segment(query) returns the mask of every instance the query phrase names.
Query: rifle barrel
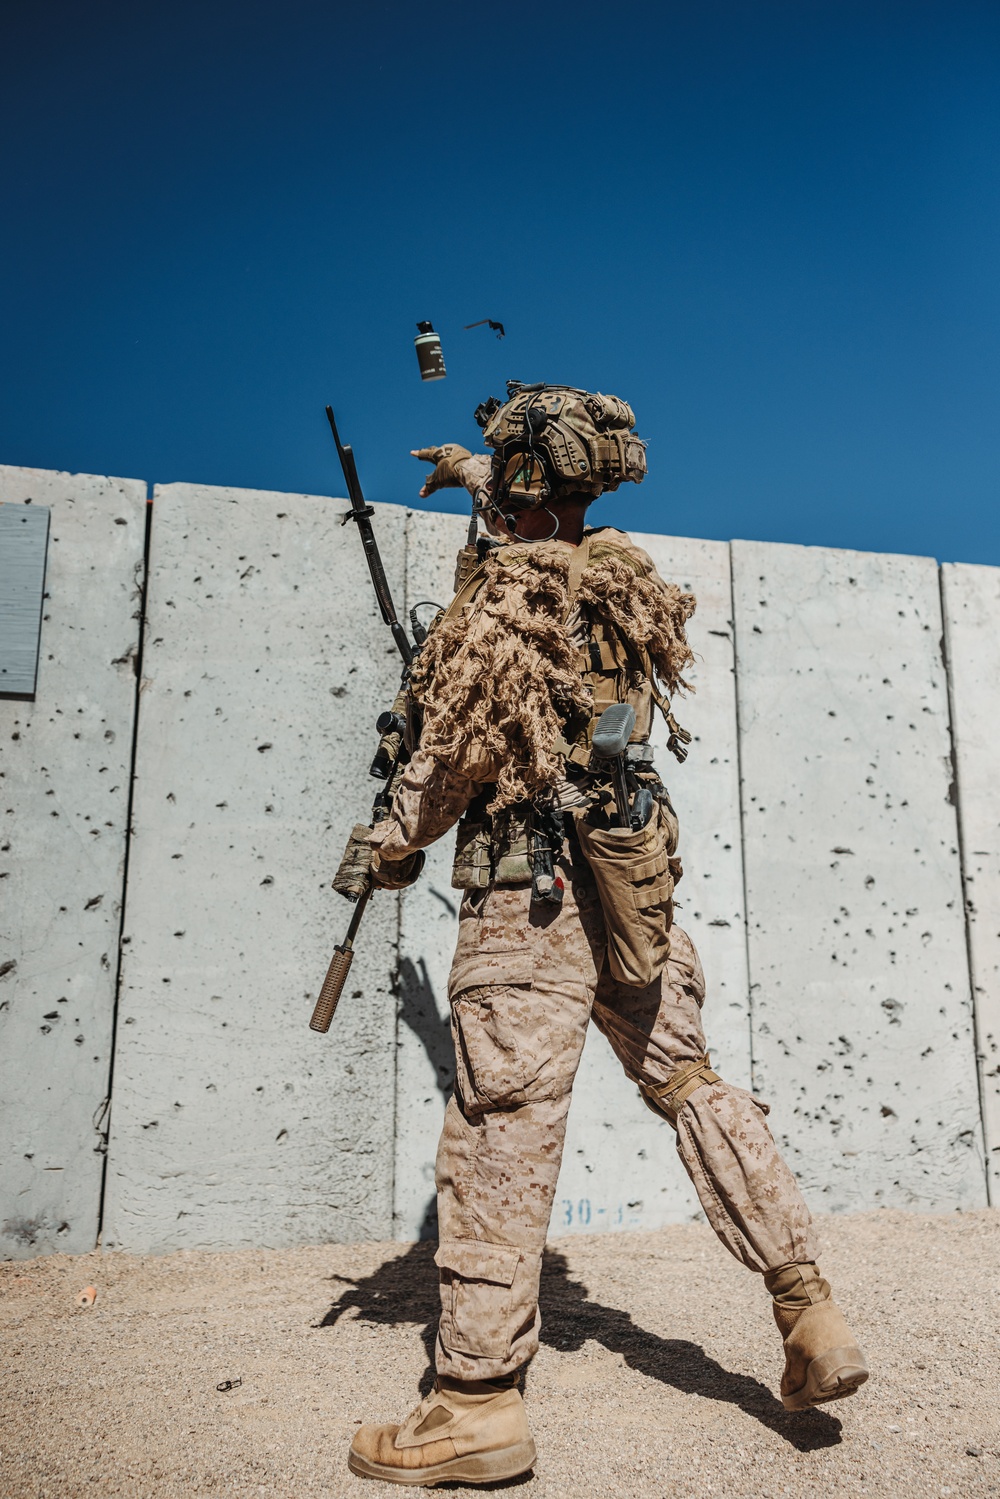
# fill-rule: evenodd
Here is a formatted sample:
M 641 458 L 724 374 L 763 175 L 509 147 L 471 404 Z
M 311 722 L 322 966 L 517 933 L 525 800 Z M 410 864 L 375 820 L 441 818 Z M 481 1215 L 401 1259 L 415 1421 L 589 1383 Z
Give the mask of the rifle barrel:
M 398 619 L 370 518 L 373 512 L 366 503 L 362 491 L 352 448 L 341 443 L 332 407 L 328 405 L 326 411 L 339 456 L 352 507 L 348 514 L 357 524 L 383 621 L 390 629 L 404 665 L 409 666 L 413 659 L 413 650 L 404 627 Z

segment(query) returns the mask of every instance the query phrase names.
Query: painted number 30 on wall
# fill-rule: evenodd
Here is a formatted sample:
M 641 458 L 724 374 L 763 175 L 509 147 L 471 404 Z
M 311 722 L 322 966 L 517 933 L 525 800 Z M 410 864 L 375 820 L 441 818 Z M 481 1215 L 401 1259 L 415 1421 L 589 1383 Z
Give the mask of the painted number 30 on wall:
M 598 1208 L 593 1211 L 590 1199 L 581 1199 L 575 1203 L 569 1199 L 561 1199 L 562 1225 L 566 1227 L 587 1227 L 591 1222 L 593 1217 L 598 1219 L 603 1216 L 609 1216 L 610 1222 L 620 1226 L 624 1220 L 623 1208 L 620 1203 L 615 1209 Z

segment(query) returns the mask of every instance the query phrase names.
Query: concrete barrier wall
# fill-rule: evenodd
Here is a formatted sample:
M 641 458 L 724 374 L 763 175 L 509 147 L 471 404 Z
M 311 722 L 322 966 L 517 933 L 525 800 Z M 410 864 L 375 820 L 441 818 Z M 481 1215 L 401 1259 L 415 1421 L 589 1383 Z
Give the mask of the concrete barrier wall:
M 51 522 L 36 699 L 32 702 L 0 699 L 0 1140 L 0 1255 L 21 1258 L 44 1252 L 92 1250 L 98 1236 L 122 902 L 143 574 L 147 486 L 137 481 L 4 467 L 0 469 L 0 502 L 50 506 Z
M 395 693 L 399 660 L 375 608 L 358 536 L 337 523 L 342 500 L 169 484 L 155 493 L 102 1242 L 132 1250 L 260 1245 L 433 1233 L 433 1154 L 452 1071 L 445 992 L 459 902 L 450 885 L 451 837 L 432 850 L 423 880 L 400 897 L 379 893 L 366 918 L 351 979 L 329 1037 L 308 1031 L 311 1003 L 351 908 L 328 887 L 350 825 L 370 807 L 373 716 Z M 775 1129 L 816 1208 L 976 1206 L 986 1195 L 967 934 L 973 956 L 989 1150 L 1000 1156 L 999 813 L 991 777 L 1000 569 L 944 570 L 959 805 L 957 810 L 937 569 L 922 559 L 644 536 L 660 572 L 697 592 L 695 695 L 676 706 L 696 738 L 683 768 L 658 749 L 681 820 L 685 865 L 678 916 L 700 947 L 708 980 L 706 1027 L 717 1067 L 770 1098 Z M 6 1254 L 92 1246 L 97 1235 L 131 753 L 143 485 L 0 469 L 5 496 L 54 504 L 54 537 L 38 703 L 0 702 L 7 797 L 18 833 L 0 863 L 3 931 L 17 967 L 0 979 L 11 1153 L 0 1168 Z M 591 1036 L 575 1093 L 552 1234 L 655 1225 L 694 1214 L 697 1203 L 674 1158 L 673 1133 L 642 1106 L 600 1035 Z M 397 602 L 447 601 L 462 518 L 379 505 L 378 533 Z M 109 799 L 99 835 L 65 835 L 94 821 L 94 787 Z M 966 934 L 959 849 L 959 809 L 971 920 Z M 58 766 L 61 819 L 45 826 Z M 47 1018 L 71 1005 L 80 1028 Z
M 953 715 L 957 795 L 960 817 L 970 954 L 976 1006 L 981 1095 L 992 1201 L 1000 1203 L 1000 776 L 998 770 L 1000 735 L 1000 568 L 948 565 L 942 569 L 943 596 Z
M 715 1064 L 735 1082 L 747 1086 L 750 1076 L 750 1039 L 737 762 L 736 712 L 728 545 L 682 538 L 636 535 L 635 540 L 649 551 L 661 575 L 697 594 L 698 608 L 689 630 L 697 659 L 690 676 L 696 691 L 676 701 L 676 717 L 694 736 L 688 760 L 680 766 L 666 748 L 666 729 L 659 717 L 653 735 L 658 769 L 669 786 L 681 826 L 680 851 L 686 873 L 678 889 L 677 920 L 691 935 L 702 956 L 708 987 L 704 1021 Z M 651 1228 L 693 1217 L 698 1211 L 697 1197 L 676 1157 L 674 1130 L 645 1106 L 602 1035 L 592 1026 L 575 1090 L 552 1228 L 553 1235 L 624 1228 Z
M 728 546 L 722 543 L 636 535 L 663 573 L 697 594 L 699 605 L 690 634 L 698 659 L 691 677 L 697 692 L 678 706 L 678 715 L 695 736 L 690 760 L 681 768 L 667 752 L 662 722 L 655 729 L 658 763 L 669 782 L 682 825 L 686 873 L 679 894 L 679 917 L 690 929 L 703 956 L 712 994 L 706 1021 L 714 1057 L 737 1083 L 750 1084 L 750 1039 L 737 764 L 736 717 Z M 423 879 L 403 895 L 400 946 L 400 1023 L 398 1040 L 395 1232 L 401 1239 L 434 1232 L 434 1155 L 453 1075 L 446 981 L 456 936 L 459 894 L 450 887 L 453 835 L 431 850 Z M 646 1108 L 596 1028 L 589 1036 L 575 1090 L 553 1220 L 553 1234 L 658 1226 L 695 1215 L 698 1201 L 675 1157 L 673 1130 Z M 455 553 L 466 537 L 463 519 L 412 511 L 408 518 L 407 606 L 423 599 L 448 601 L 452 591 Z
M 328 886 L 352 824 L 368 814 L 374 784 L 366 776 L 377 706 L 390 702 L 398 684 L 398 659 L 376 609 L 358 536 L 337 521 L 344 503 L 310 496 L 248 492 L 175 484 L 155 491 L 151 563 L 104 1243 L 137 1252 L 391 1236 L 397 897 L 381 893 L 370 905 L 352 974 L 329 1037 L 308 1030 L 313 999 L 351 910 Z M 380 505 L 376 525 L 389 576 L 402 577 L 405 511 Z
M 956 815 L 937 568 L 928 559 L 737 542 L 732 545 L 737 648 L 755 1087 L 775 1103 L 771 1123 L 813 1204 L 830 1212 L 883 1205 L 935 1209 L 983 1205 L 985 1188 Z

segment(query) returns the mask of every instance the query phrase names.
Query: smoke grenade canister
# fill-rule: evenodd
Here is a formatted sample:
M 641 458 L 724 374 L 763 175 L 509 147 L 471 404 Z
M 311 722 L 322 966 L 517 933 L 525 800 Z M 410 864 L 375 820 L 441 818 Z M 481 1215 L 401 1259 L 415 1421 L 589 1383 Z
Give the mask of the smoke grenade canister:
M 417 323 L 418 335 L 415 339 L 415 346 L 422 380 L 431 381 L 440 379 L 447 376 L 439 336 L 433 329 L 432 325 L 428 320 Z

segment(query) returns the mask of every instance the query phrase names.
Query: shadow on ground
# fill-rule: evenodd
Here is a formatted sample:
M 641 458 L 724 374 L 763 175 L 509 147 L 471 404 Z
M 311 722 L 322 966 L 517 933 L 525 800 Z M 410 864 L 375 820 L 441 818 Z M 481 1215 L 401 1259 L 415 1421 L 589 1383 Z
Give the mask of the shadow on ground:
M 630 1368 L 690 1395 L 731 1403 L 803 1452 L 837 1445 L 841 1439 L 841 1422 L 825 1412 L 787 1413 L 768 1387 L 755 1378 L 727 1370 L 693 1341 L 665 1338 L 637 1326 L 629 1313 L 591 1300 L 585 1285 L 571 1277 L 566 1257 L 558 1250 L 546 1248 L 540 1289 L 543 1312 L 541 1342 L 561 1351 L 577 1351 L 589 1339 L 622 1356 Z M 420 1394 L 427 1394 L 433 1382 L 433 1351 L 439 1306 L 433 1242 L 420 1242 L 358 1282 L 342 1280 L 344 1289 L 316 1327 L 327 1329 L 352 1310 L 361 1319 L 384 1325 L 420 1324 L 429 1365 L 420 1383 Z

